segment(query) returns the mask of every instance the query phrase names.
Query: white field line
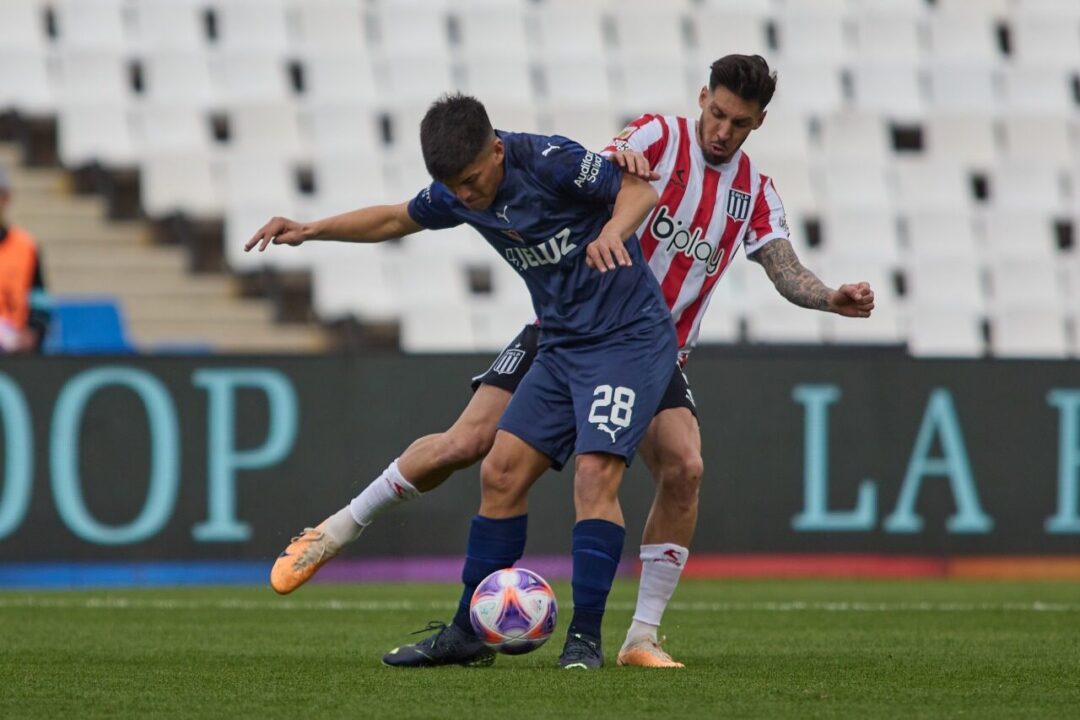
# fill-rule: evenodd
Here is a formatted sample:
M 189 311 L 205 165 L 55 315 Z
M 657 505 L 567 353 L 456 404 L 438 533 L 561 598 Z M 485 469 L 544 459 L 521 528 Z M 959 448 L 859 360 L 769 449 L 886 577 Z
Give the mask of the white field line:
M 361 612 L 380 611 L 450 611 L 456 608 L 456 603 L 447 602 L 326 600 L 195 600 L 135 599 L 105 596 L 79 597 L 50 596 L 6 597 L 0 596 L 0 609 L 37 608 L 125 610 L 204 610 L 337 611 Z M 1040 601 L 984 603 L 960 602 L 776 601 L 718 602 L 675 602 L 669 604 L 668 609 L 678 612 L 998 612 L 1047 612 L 1070 613 L 1080 612 L 1080 603 L 1044 602 Z M 624 611 L 634 610 L 634 603 L 612 602 L 607 605 L 609 610 Z

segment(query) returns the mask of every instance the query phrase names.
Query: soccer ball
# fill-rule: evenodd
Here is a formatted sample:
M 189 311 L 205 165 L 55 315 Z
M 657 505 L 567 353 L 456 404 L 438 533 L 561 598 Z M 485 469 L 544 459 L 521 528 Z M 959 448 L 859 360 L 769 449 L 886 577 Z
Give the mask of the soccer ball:
M 512 655 L 528 653 L 540 647 L 552 634 L 556 625 L 557 607 L 554 593 L 546 581 L 534 572 L 521 568 L 510 568 L 493 572 L 478 585 L 471 599 L 470 620 L 478 636 L 486 645 L 499 652 Z

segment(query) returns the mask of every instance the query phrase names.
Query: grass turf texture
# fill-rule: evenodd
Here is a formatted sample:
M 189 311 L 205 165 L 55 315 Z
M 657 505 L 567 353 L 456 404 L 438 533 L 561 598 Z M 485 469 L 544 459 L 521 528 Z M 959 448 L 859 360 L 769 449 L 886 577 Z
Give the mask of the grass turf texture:
M 0 593 L 0 718 L 176 717 L 327 718 L 535 717 L 588 718 L 676 717 L 851 718 L 895 717 L 1048 718 L 1077 717 L 1080 710 L 1080 583 L 857 582 L 684 582 L 664 623 L 670 652 L 689 666 L 684 671 L 616 668 L 614 658 L 631 615 L 635 584 L 622 581 L 613 591 L 604 630 L 608 666 L 596 672 L 563 672 L 554 667 L 570 612 L 568 585 L 554 586 L 564 603 L 559 630 L 549 643 L 529 656 L 498 658 L 494 668 L 403 670 L 381 666 L 381 655 L 433 619 L 448 620 L 457 588 L 444 585 L 312 586 L 283 599 L 262 588 Z

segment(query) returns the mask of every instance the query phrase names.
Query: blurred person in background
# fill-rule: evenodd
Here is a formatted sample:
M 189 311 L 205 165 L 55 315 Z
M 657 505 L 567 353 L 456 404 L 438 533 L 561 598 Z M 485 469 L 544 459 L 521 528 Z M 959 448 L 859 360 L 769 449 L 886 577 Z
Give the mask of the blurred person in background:
M 40 253 L 32 236 L 24 229 L 12 224 L 7 216 L 11 198 L 11 180 L 6 168 L 0 165 L 0 352 L 7 354 L 39 352 L 42 346 L 49 320 Z

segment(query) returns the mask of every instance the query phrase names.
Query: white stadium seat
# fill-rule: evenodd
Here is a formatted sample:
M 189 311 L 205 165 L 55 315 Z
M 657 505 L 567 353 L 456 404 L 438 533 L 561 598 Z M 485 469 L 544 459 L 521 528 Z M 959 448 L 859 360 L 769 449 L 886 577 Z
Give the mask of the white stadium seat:
M 972 64 L 942 64 L 934 63 L 928 69 L 928 106 L 938 112 L 968 113 L 989 115 L 997 112 L 1001 105 L 998 89 L 997 71 L 987 65 Z
M 1016 17 L 1050 17 L 1062 20 L 1080 20 L 1080 6 L 1070 0 L 1014 0 L 1013 12 Z
M 590 149 L 599 150 L 608 145 L 624 125 L 617 114 L 611 108 L 600 105 L 595 106 L 566 104 L 552 109 L 550 113 L 550 125 L 544 130 L 550 134 L 564 135 Z
M 719 8 L 707 6 L 698 11 L 694 24 L 698 46 L 696 71 L 704 78 L 707 71 L 713 61 L 737 48 L 740 53 L 768 55 L 770 51 L 766 31 L 766 18 L 761 15 L 742 12 L 738 9 Z
M 105 50 L 113 52 L 123 51 L 126 47 L 127 41 L 124 23 L 122 0 L 60 0 L 56 5 L 56 17 L 59 45 L 66 50 Z
M 798 113 L 769 113 L 761 127 L 751 133 L 743 147 L 755 162 L 760 156 L 765 158 L 779 156 L 804 161 L 809 158 L 811 152 L 809 120 Z M 683 109 L 681 115 L 694 115 L 692 106 Z M 768 175 L 768 168 L 762 170 Z
M 276 158 L 298 159 L 307 155 L 301 133 L 299 113 L 295 105 L 287 102 L 274 103 L 246 103 L 230 110 L 230 133 L 229 146 L 234 152 L 265 155 Z
M 459 21 L 462 48 L 465 54 L 485 57 L 493 62 L 523 62 L 529 60 L 531 45 L 527 32 L 526 5 L 521 0 L 513 1 L 508 0 L 497 4 L 475 7 L 455 7 L 454 11 Z M 493 45 L 492 38 L 498 38 L 498 45 Z
M 988 267 L 988 275 L 992 301 L 991 307 L 998 308 L 1030 306 L 1034 304 L 1042 305 L 1049 311 L 1064 308 L 1065 293 L 1059 277 L 1057 263 L 1051 258 L 1033 255 L 1026 258 L 1005 257 L 999 256 L 992 259 Z
M 58 152 L 61 162 L 68 167 L 79 167 L 97 162 L 110 167 L 125 167 L 134 165 L 137 157 L 133 134 L 131 114 L 125 106 L 114 104 L 66 103 L 60 106 L 58 122 Z
M 1032 357 L 1063 358 L 1070 354 L 1066 331 L 1065 314 L 1059 308 L 1048 308 L 1041 304 L 1033 304 L 1027 307 L 1006 307 L 994 311 L 990 317 L 991 331 L 991 350 L 996 357 L 1028 358 Z
M 837 163 L 851 163 L 856 162 L 869 165 L 885 166 L 891 157 L 888 128 L 885 122 L 877 114 L 847 112 L 829 115 L 820 120 L 820 131 L 822 150 L 827 161 Z M 766 125 L 774 119 L 770 116 L 766 121 Z
M 834 65 L 799 61 L 790 62 L 785 59 L 774 68 L 783 79 L 769 108 L 774 112 L 796 112 L 804 114 L 830 114 L 842 108 L 843 102 L 840 71 Z
M 820 344 L 823 336 L 823 315 L 819 312 L 809 310 L 793 305 L 779 295 L 773 289 L 772 294 L 759 296 L 746 309 L 747 333 L 748 340 L 752 343 L 779 344 Z
M 985 354 L 986 348 L 981 329 L 982 317 L 978 311 L 967 307 L 959 307 L 946 301 L 939 304 L 910 304 L 908 310 L 908 350 L 915 357 L 980 357 Z
M 365 51 L 369 45 L 366 17 L 361 4 L 354 0 L 302 0 L 294 3 L 297 43 L 306 56 L 329 52 L 335 54 Z
M 922 46 L 923 20 L 904 12 L 880 11 L 859 15 L 855 21 L 855 62 L 866 62 L 915 65 L 921 60 L 924 51 Z
M 237 153 L 232 155 L 225 161 L 224 170 L 226 200 L 230 206 L 237 205 L 251 206 L 256 204 L 271 205 L 276 203 L 280 205 L 291 204 L 295 194 L 291 166 L 282 158 L 263 155 Z M 272 212 L 271 214 L 286 215 L 282 212 Z
M 858 63 L 851 70 L 854 97 L 853 104 L 856 109 L 866 112 L 874 112 L 891 118 L 908 120 L 920 117 L 923 113 L 924 100 L 918 73 L 914 67 L 906 64 L 881 65 L 868 63 Z
M 290 37 L 283 0 L 228 0 L 217 5 L 218 29 L 218 41 L 222 48 L 233 51 L 260 52 L 265 57 L 282 56 L 290 45 Z
M 391 106 L 429 104 L 437 97 L 455 89 L 456 85 L 451 72 L 451 67 L 447 57 L 433 53 L 425 55 L 412 55 L 397 57 L 385 61 L 375 75 L 381 82 L 379 90 L 386 103 Z
M 192 106 L 151 103 L 142 103 L 135 107 L 135 134 L 140 155 L 163 154 L 192 152 L 206 155 L 210 150 L 210 124 L 205 112 Z
M 221 217 L 224 207 L 220 181 L 209 156 L 191 153 L 148 156 L 141 162 L 140 183 L 140 194 L 144 210 L 152 218 L 166 217 L 175 213 L 184 213 L 197 217 Z
M 0 48 L 7 52 L 18 50 L 44 50 L 47 43 L 44 7 L 40 0 L 6 0 L 0 3 Z
M 549 106 L 564 107 L 570 105 L 611 105 L 612 95 L 606 63 L 600 62 L 587 62 L 581 59 L 571 59 L 559 57 L 545 57 L 542 62 L 547 101 Z
M 1015 48 L 1013 53 L 1018 63 L 1063 68 L 1074 68 L 1080 64 L 1080 19 L 1048 16 L 1022 16 L 1014 19 L 1011 25 Z
M 30 116 L 48 115 L 56 111 L 56 101 L 51 83 L 47 58 L 44 52 L 38 50 L 9 48 L 0 45 L 0 109 L 4 110 L 13 109 Z
M 402 290 L 392 279 L 386 269 L 398 249 L 387 244 L 352 248 L 353 255 L 348 261 L 319 259 L 313 267 L 312 302 L 316 314 L 326 322 L 353 316 L 363 321 L 384 322 L 397 320 L 401 313 L 400 295 Z
M 64 102 L 89 102 L 127 104 L 132 98 L 133 94 L 129 83 L 128 66 L 124 57 L 117 53 L 109 51 L 85 50 L 63 51 L 59 57 L 59 74 L 58 93 Z
M 938 11 L 947 14 L 954 14 L 975 19 L 998 20 L 1007 18 L 1010 12 L 1012 0 L 936 0 Z
M 927 157 L 933 161 L 943 164 L 952 163 L 970 167 L 984 168 L 994 163 L 1000 154 L 993 119 L 987 115 L 972 113 L 943 113 L 930 115 L 924 122 L 924 144 Z
M 290 97 L 288 85 L 286 61 L 279 55 L 252 50 L 232 50 L 220 52 L 212 66 L 216 69 L 215 75 L 216 83 L 223 99 L 231 106 L 238 106 L 250 103 L 282 102 Z
M 813 10 L 815 3 L 800 3 L 797 10 L 793 10 L 777 18 L 778 54 L 785 64 L 796 64 L 811 63 L 836 67 L 850 60 L 851 56 L 849 40 L 844 17 L 838 14 L 817 12 Z
M 907 210 L 944 209 L 960 210 L 968 208 L 973 204 L 969 180 L 965 172 L 954 163 L 931 161 L 924 161 L 920 159 L 897 159 L 891 169 L 895 182 L 897 205 Z
M 905 215 L 906 243 L 911 256 L 915 260 L 930 262 L 937 258 L 956 259 L 975 266 L 980 254 L 980 247 L 976 240 L 974 219 L 971 213 L 958 208 L 941 208 L 925 210 L 912 210 Z
M 316 197 L 320 203 L 336 207 L 337 213 L 372 204 L 380 204 L 391 201 L 387 194 L 381 163 L 373 162 L 370 154 L 362 153 L 345 154 L 338 152 L 316 156 L 313 163 Z
M 892 193 L 888 185 L 886 172 L 884 167 L 847 162 L 827 165 L 824 169 L 823 184 L 825 195 L 825 204 L 835 208 L 846 208 L 864 210 L 889 210 L 892 206 Z
M 928 25 L 929 33 L 929 57 L 936 63 L 965 64 L 991 68 L 1003 59 L 997 43 L 993 21 L 989 18 L 940 10 L 931 14 Z
M 413 353 L 473 352 L 477 350 L 470 307 L 466 304 L 452 305 L 439 303 L 430 305 L 407 306 L 403 308 L 401 321 L 400 342 L 402 351 Z
M 601 7 L 597 4 L 586 4 L 574 2 L 560 3 L 546 3 L 538 14 L 536 25 L 536 30 L 539 42 L 538 52 L 540 57 L 556 57 L 571 58 L 588 62 L 603 62 L 605 58 L 605 40 Z
M 1002 121 L 1005 156 L 1011 159 L 1032 162 L 1040 162 L 1048 165 L 1068 162 L 1068 158 L 1074 154 L 1072 134 L 1068 118 L 1051 114 L 1032 115 L 1022 114 L 1020 115 L 1007 115 Z
M 1064 186 L 1062 173 L 1057 167 L 1024 160 L 1004 161 L 992 169 L 990 177 L 991 200 L 994 206 L 1001 209 L 1031 210 L 1046 213 L 1051 213 L 1063 210 L 1065 206 Z
M 170 0 L 139 0 L 135 6 L 134 31 L 133 45 L 143 52 L 151 54 L 165 50 L 195 52 L 203 48 L 206 42 L 200 6 L 193 2 Z
M 617 45 L 620 59 L 625 61 L 633 57 L 652 60 L 682 61 L 687 47 L 682 31 L 683 16 L 677 3 L 659 3 L 651 2 L 636 5 L 631 12 L 623 7 L 612 14 Z
M 969 309 L 975 311 L 981 311 L 985 305 L 982 277 L 977 267 L 965 259 L 955 258 L 924 258 L 915 258 L 906 275 L 908 294 L 913 304 L 925 305 L 950 306 Z
M 900 254 L 897 219 L 894 213 L 880 209 L 874 210 L 858 206 L 845 209 L 826 209 L 822 216 L 822 243 L 821 250 L 832 262 L 838 259 L 864 262 L 892 267 L 899 263 Z
M 489 99 L 508 104 L 525 105 L 533 103 L 535 98 L 531 64 L 521 59 L 509 59 L 492 62 L 491 58 L 473 57 L 469 56 L 464 63 L 464 89 L 482 100 L 486 104 Z
M 1050 261 L 1056 256 L 1055 239 L 1050 218 L 1032 213 L 1030 210 L 1000 209 L 988 211 L 981 216 L 982 234 L 985 240 L 987 256 L 991 258 L 1011 258 L 1024 261 L 1034 258 L 1041 258 Z
M 394 57 L 419 53 L 442 58 L 449 58 L 448 17 L 445 6 L 434 5 L 423 0 L 400 0 L 390 3 L 378 3 L 375 16 L 380 38 L 380 46 L 385 56 Z
M 1036 65 L 1014 65 L 1003 70 L 1003 106 L 1009 112 L 1020 112 L 1067 114 L 1075 109 L 1076 104 L 1073 99 L 1071 71 L 1056 66 Z
M 621 111 L 630 116 L 635 116 L 645 111 L 660 114 L 696 115 L 698 109 L 694 100 L 695 96 L 684 82 L 684 63 L 674 60 L 630 58 L 621 64 L 621 88 L 615 95 Z
M 348 50 L 312 53 L 303 62 L 305 84 L 305 96 L 315 102 L 338 104 L 363 104 L 374 106 L 379 102 L 380 96 L 377 87 L 373 65 L 370 56 L 363 52 Z
M 329 102 L 313 102 L 305 105 L 301 110 L 301 124 L 305 131 L 308 144 L 315 155 L 337 152 L 352 153 L 359 152 L 377 154 L 382 150 L 381 136 L 376 111 L 366 105 Z
M 207 54 L 195 51 L 164 51 L 148 55 L 144 62 L 144 77 L 145 95 L 148 99 L 161 104 L 181 104 L 208 110 L 214 107 L 218 101 L 218 94 L 211 76 L 209 58 Z

